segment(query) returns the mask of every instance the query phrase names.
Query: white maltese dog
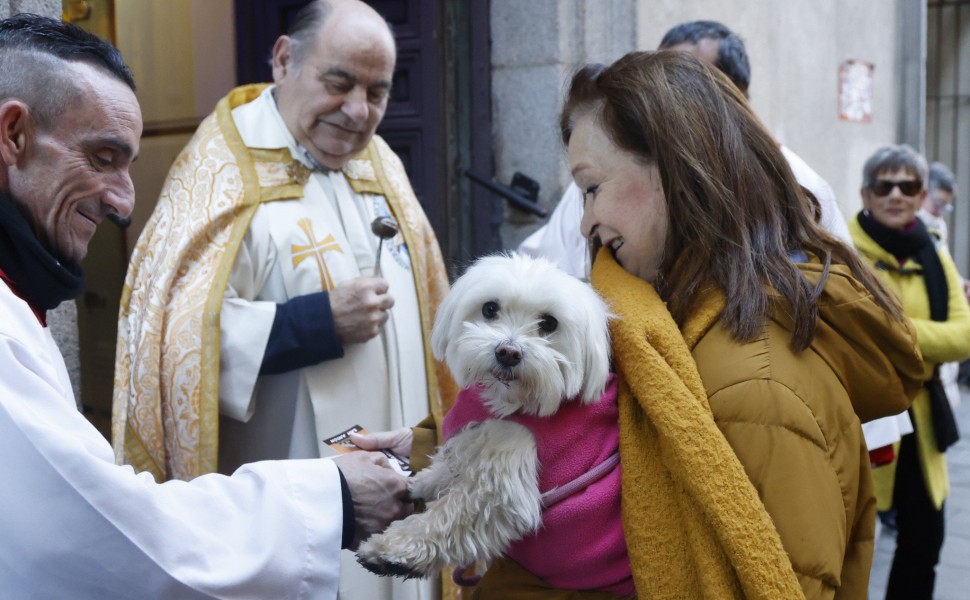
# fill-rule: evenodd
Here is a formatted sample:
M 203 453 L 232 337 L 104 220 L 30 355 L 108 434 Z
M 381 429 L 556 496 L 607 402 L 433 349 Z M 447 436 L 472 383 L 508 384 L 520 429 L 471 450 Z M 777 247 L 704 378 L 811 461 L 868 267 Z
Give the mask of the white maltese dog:
M 410 481 L 410 497 L 426 502 L 426 510 L 395 523 L 360 545 L 358 561 L 377 574 L 427 578 L 448 565 L 464 566 L 494 559 L 504 553 L 554 586 L 577 589 L 612 589 L 620 593 L 633 592 L 620 520 L 615 377 L 611 377 L 607 306 L 590 286 L 564 273 L 545 260 L 514 254 L 481 258 L 458 279 L 438 310 L 431 339 L 435 357 L 446 361 L 462 391 L 442 425 L 446 441 L 434 454 L 430 466 L 416 474 Z

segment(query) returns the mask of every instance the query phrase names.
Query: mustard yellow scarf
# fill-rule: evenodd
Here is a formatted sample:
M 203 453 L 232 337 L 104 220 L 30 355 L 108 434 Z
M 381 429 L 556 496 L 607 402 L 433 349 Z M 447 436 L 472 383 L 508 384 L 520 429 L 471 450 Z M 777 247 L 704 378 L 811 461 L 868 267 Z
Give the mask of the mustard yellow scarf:
M 639 598 L 800 598 L 804 596 L 772 522 L 740 462 L 714 422 L 704 387 L 690 350 L 716 322 L 724 306 L 723 294 L 710 293 L 681 332 L 653 287 L 620 267 L 608 251 L 601 251 L 593 265 L 592 282 L 617 316 L 611 325 L 615 361 L 620 379 L 619 409 L 623 523 Z

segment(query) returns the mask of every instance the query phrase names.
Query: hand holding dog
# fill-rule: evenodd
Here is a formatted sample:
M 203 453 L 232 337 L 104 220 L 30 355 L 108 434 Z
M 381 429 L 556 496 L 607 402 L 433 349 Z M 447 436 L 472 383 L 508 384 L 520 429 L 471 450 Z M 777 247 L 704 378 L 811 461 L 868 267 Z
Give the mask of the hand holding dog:
M 408 492 L 407 479 L 394 471 L 383 454 L 359 451 L 345 454 L 334 459 L 346 481 L 353 499 L 355 515 L 355 537 L 350 547 L 353 551 L 364 540 L 373 534 L 383 531 L 390 522 L 406 517 L 414 508 L 408 500 Z
M 367 276 L 356 278 L 340 283 L 330 291 L 329 296 L 336 334 L 344 345 L 363 343 L 377 336 L 381 328 L 388 319 L 388 312 L 395 304 L 394 298 L 389 293 L 389 284 L 384 278 Z

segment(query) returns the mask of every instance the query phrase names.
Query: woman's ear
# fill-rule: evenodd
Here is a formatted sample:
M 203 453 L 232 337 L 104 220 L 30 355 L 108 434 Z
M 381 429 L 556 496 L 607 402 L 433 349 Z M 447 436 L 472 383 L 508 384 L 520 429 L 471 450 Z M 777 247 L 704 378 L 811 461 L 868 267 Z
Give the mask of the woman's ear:
M 18 164 L 25 152 L 28 136 L 32 122 L 29 108 L 21 100 L 8 100 L 0 103 L 0 159 L 5 165 L 10 166 Z

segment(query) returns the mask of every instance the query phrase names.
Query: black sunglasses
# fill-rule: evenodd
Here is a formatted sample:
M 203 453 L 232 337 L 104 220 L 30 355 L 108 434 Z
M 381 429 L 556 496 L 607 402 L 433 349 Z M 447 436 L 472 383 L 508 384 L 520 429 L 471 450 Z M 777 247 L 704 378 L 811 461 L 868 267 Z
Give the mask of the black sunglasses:
M 881 197 L 889 195 L 892 191 L 894 187 L 899 187 L 901 194 L 908 196 L 914 196 L 922 190 L 922 182 L 919 180 L 894 181 L 881 179 L 874 182 L 869 189 L 876 195 Z

